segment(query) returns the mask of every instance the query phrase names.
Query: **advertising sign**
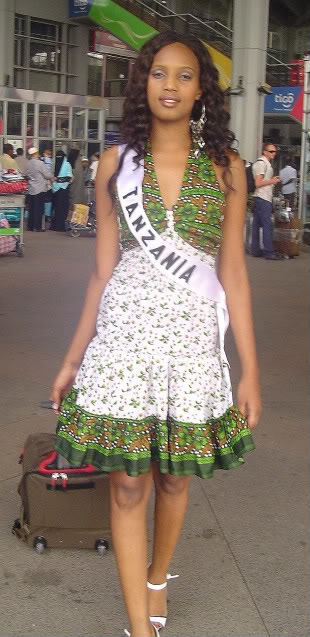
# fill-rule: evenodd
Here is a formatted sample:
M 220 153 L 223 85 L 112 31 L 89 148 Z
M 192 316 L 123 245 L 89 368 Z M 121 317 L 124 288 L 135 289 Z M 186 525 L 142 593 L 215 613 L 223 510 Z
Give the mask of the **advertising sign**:
M 98 52 L 100 53 L 105 51 L 105 47 L 127 50 L 128 51 L 132 51 L 131 47 L 125 43 L 120 40 L 110 33 L 103 31 L 96 30 L 91 33 L 90 44 L 90 52 Z
M 69 0 L 69 17 L 79 17 L 86 16 L 88 15 L 91 4 L 92 4 L 90 0 Z
M 297 87 L 288 86 L 284 87 L 271 87 L 272 94 L 265 97 L 265 113 L 284 114 L 289 114 L 297 120 L 301 122 L 302 120 L 303 98 L 303 87 L 299 86 Z

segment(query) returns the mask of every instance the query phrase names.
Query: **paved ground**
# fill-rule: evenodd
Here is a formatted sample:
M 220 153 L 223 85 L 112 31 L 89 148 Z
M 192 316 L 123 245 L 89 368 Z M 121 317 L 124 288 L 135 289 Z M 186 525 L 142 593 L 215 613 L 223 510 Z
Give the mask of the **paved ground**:
M 296 260 L 280 262 L 268 262 L 257 259 L 249 259 L 250 275 L 253 285 L 256 328 L 263 380 L 264 414 L 255 434 L 257 450 L 246 458 L 246 464 L 237 471 L 217 473 L 212 481 L 193 480 L 190 509 L 172 570 L 182 576 L 169 584 L 169 621 L 164 634 L 168 637 L 223 637 L 278 636 L 305 637 L 309 635 L 307 599 L 307 495 L 306 486 L 307 468 L 306 435 L 308 385 L 306 368 L 309 256 L 304 254 Z M 56 423 L 52 413 L 37 406 L 48 397 L 50 385 L 76 322 L 93 260 L 94 240 L 88 237 L 76 239 L 50 232 L 42 235 L 26 233 L 26 255 L 23 260 L 12 256 L 0 258 L 1 296 L 0 324 L 1 344 L 1 461 L 0 465 L 1 497 L 0 540 L 1 544 L 0 637 L 116 637 L 121 635 L 126 623 L 112 552 L 102 559 L 90 551 L 51 550 L 40 556 L 10 534 L 10 527 L 19 510 L 19 500 L 16 491 L 20 470 L 17 461 L 25 438 L 31 431 L 52 431 Z M 238 376 L 238 366 L 232 343 L 228 338 L 228 351 L 232 364 L 234 383 Z

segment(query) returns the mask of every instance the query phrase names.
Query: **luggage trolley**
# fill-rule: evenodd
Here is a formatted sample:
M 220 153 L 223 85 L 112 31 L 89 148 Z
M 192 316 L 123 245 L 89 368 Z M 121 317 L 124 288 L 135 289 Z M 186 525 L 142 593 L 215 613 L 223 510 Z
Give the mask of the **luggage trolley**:
M 24 255 L 23 249 L 24 245 L 24 226 L 25 204 L 25 194 L 0 194 L 0 213 L 3 213 L 5 218 L 8 216 L 10 218 L 10 213 L 15 213 L 15 217 L 19 223 L 19 227 L 0 227 L 0 238 L 5 236 L 8 237 L 14 237 L 16 241 L 15 250 L 8 250 L 8 252 L 16 252 L 16 256 L 23 257 Z

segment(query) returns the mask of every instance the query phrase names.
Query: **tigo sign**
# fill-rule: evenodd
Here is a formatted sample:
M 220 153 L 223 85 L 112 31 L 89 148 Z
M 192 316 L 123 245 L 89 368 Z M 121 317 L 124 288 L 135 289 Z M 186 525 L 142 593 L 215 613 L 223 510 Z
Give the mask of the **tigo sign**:
M 289 114 L 297 120 L 302 121 L 303 90 L 303 87 L 272 87 L 272 94 L 265 97 L 265 113 L 284 114 Z
M 89 8 L 91 4 L 90 0 L 69 0 L 69 17 L 76 17 L 88 15 L 89 9 Z

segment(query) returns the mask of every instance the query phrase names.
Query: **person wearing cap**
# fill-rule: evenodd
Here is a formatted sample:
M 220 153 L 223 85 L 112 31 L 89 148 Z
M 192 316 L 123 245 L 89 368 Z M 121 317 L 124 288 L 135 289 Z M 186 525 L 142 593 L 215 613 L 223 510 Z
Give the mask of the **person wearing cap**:
M 32 231 L 41 232 L 42 230 L 42 219 L 44 211 L 44 206 L 49 180 L 53 180 L 53 175 L 50 169 L 40 159 L 40 155 L 39 150 L 35 147 L 31 147 L 28 151 L 31 161 L 30 161 L 25 173 L 29 180 L 29 207 L 28 230 Z
M 96 152 L 93 157 L 94 157 L 93 161 L 92 161 L 90 166 L 91 176 L 91 180 L 94 184 L 95 182 L 98 168 L 99 164 L 100 153 L 98 152 Z
M 87 186 L 91 179 L 91 173 L 89 163 L 89 159 L 86 157 L 82 157 L 82 164 L 84 172 L 84 177 L 85 183 Z

